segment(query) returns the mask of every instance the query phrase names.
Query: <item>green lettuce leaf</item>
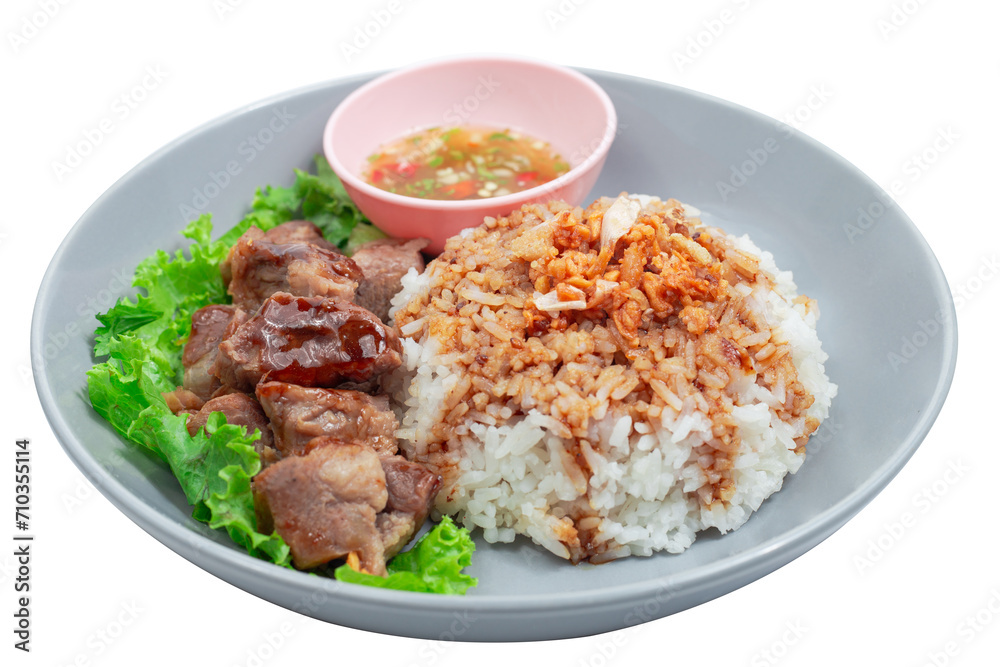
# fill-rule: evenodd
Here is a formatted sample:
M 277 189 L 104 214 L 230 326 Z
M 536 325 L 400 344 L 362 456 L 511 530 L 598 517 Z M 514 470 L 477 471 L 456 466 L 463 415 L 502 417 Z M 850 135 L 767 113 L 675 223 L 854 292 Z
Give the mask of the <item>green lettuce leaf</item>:
M 368 221 L 350 199 L 340 179 L 336 175 L 323 155 L 316 155 L 314 159 L 316 173 L 295 169 L 295 183 L 290 187 L 272 187 L 258 188 L 249 214 L 218 240 L 229 247 L 252 225 L 266 231 L 284 222 L 295 219 L 309 220 L 318 226 L 327 240 L 337 245 L 349 255 L 363 241 L 386 237 L 384 233 Z
M 344 247 L 344 252 L 349 255 L 353 255 L 359 246 L 370 241 L 386 238 L 389 236 L 380 229 L 370 224 L 358 224 L 352 231 Z
M 256 531 L 250 480 L 260 469 L 259 458 L 252 443 L 260 437 L 259 430 L 248 436 L 245 428 L 226 424 L 223 413 L 212 413 L 205 428 L 193 437 L 186 431 L 186 417 L 172 414 L 160 393 L 174 388 L 168 377 L 156 363 L 137 356 L 121 359 L 115 357 L 135 354 L 148 346 L 136 337 L 124 336 L 111 343 L 111 360 L 96 365 L 88 374 L 88 389 L 93 407 L 125 438 L 154 452 L 167 462 L 190 504 L 194 506 L 193 517 L 215 528 L 225 529 L 232 539 L 251 554 L 291 568 L 289 548 L 277 534 L 265 535 Z
M 162 393 L 174 390 L 182 378 L 181 354 L 189 332 L 191 313 L 205 305 L 227 301 L 218 266 L 228 249 L 223 243 L 211 240 L 212 222 L 207 214 L 188 225 L 183 234 L 193 240 L 187 257 L 180 250 L 173 256 L 160 251 L 138 264 L 133 285 L 143 290 L 134 301 L 123 297 L 108 311 L 98 316 L 101 325 L 95 333 L 95 355 L 108 358 L 88 371 L 88 391 L 92 406 L 126 439 L 151 451 L 167 462 L 193 509 L 193 518 L 225 530 L 235 542 L 254 555 L 291 568 L 289 548 L 277 534 L 265 535 L 257 532 L 250 481 L 261 468 L 253 443 L 261 434 L 247 434 L 244 427 L 226 424 L 222 413 L 212 414 L 205 428 L 193 437 L 186 430 L 186 417 L 173 414 L 167 406 Z
M 265 232 L 284 222 L 294 219 L 300 213 L 301 201 L 292 188 L 266 186 L 257 189 L 250 212 L 235 226 L 220 237 L 219 241 L 228 248 L 235 244 L 239 237 L 251 226 L 256 226 Z
M 113 339 L 129 333 L 150 344 L 151 358 L 171 371 L 179 385 L 183 370 L 181 362 L 182 348 L 190 332 L 192 314 L 201 307 L 213 303 L 225 303 L 228 299 L 219 270 L 219 264 L 225 257 L 229 247 L 210 239 L 212 229 L 211 216 L 206 214 L 193 221 L 181 233 L 192 240 L 188 258 L 179 249 L 173 257 L 161 249 L 138 264 L 132 286 L 145 290 L 133 301 L 123 296 L 108 312 L 96 316 L 102 325 L 95 330 L 95 356 L 107 356 Z
M 475 546 L 467 530 L 456 526 L 450 518 L 445 515 L 440 523 L 418 540 L 412 548 L 396 555 L 387 565 L 388 575 L 384 577 L 358 572 L 345 564 L 333 571 L 335 578 L 341 581 L 397 590 L 446 594 L 463 594 L 479 581 L 461 571 L 470 564 Z
M 301 200 L 302 213 L 304 218 L 311 221 L 319 227 L 327 239 L 341 247 L 345 246 L 354 228 L 365 219 L 347 195 L 342 183 L 333 171 L 324 157 L 318 155 L 315 160 L 317 171 L 315 175 L 296 169 L 295 193 Z
M 363 217 L 322 155 L 316 157 L 316 175 L 297 170 L 294 186 L 258 188 L 249 213 L 234 227 L 213 242 L 211 216 L 206 214 L 191 222 L 181 233 L 192 241 L 186 253 L 158 251 L 137 265 L 133 285 L 140 291 L 134 299 L 122 298 L 106 312 L 97 316 L 100 325 L 95 331 L 94 354 L 103 359 L 87 373 L 89 397 L 94 409 L 125 439 L 152 452 L 167 463 L 193 509 L 192 517 L 216 529 L 224 529 L 234 542 L 254 556 L 291 568 L 290 548 L 276 532 L 268 535 L 257 532 L 251 481 L 262 467 L 254 446 L 261 433 L 226 423 L 223 413 L 212 413 L 205 428 L 192 437 L 187 431 L 185 415 L 173 415 L 162 396 L 183 382 L 182 350 L 191 330 L 191 314 L 209 304 L 230 302 L 218 268 L 231 247 L 252 224 L 265 231 L 291 219 L 308 219 L 316 223 L 330 241 L 352 251 L 359 243 L 386 236 Z M 408 551 L 397 555 L 388 565 L 388 579 L 335 571 L 338 580 L 356 575 L 369 585 L 442 593 L 463 593 L 477 581 L 460 571 L 469 563 L 474 546 L 467 531 L 445 519 Z

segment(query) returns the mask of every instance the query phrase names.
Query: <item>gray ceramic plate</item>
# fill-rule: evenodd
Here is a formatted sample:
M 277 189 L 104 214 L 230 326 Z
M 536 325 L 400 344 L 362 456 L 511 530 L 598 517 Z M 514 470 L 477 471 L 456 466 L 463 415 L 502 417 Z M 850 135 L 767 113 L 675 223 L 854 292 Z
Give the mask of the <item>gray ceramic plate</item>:
M 627 559 L 598 566 L 571 566 L 524 542 L 499 546 L 480 542 L 471 571 L 481 583 L 465 597 L 443 597 L 344 585 L 276 567 L 243 554 L 222 534 L 192 520 L 184 497 L 165 466 L 123 442 L 91 409 L 84 393 L 95 310 L 104 310 L 123 293 L 137 262 L 158 248 L 181 248 L 179 231 L 197 209 L 212 211 L 218 229 L 228 228 L 243 216 L 257 185 L 290 185 L 293 167 L 309 168 L 330 110 L 367 77 L 338 81 L 283 95 L 227 115 L 173 142 L 128 173 L 91 207 L 65 238 L 43 280 L 32 321 L 31 350 L 37 390 L 52 429 L 73 461 L 109 500 L 162 543 L 206 570 L 266 600 L 329 622 L 375 631 L 417 637 L 491 641 L 549 639 L 609 631 L 683 610 L 734 590 L 788 563 L 833 533 L 874 498 L 913 454 L 941 409 L 953 375 L 957 344 L 954 308 L 946 281 L 930 249 L 910 221 L 871 180 L 827 148 L 764 117 L 729 103 L 659 83 L 600 72 L 586 72 L 609 92 L 619 113 L 620 131 L 592 196 L 630 191 L 672 196 L 703 209 L 707 221 L 738 233 L 749 232 L 757 244 L 774 252 L 779 266 L 793 271 L 801 291 L 818 299 L 822 313 L 818 332 L 830 357 L 826 370 L 840 388 L 829 419 L 811 442 L 807 464 L 739 530 L 727 535 L 705 534 L 684 554 Z

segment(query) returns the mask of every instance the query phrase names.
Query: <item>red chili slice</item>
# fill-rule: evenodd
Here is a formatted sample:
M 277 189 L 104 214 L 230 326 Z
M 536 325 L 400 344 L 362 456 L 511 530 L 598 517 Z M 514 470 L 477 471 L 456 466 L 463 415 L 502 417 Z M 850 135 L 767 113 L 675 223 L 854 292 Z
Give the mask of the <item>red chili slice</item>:
M 531 171 L 527 172 L 521 172 L 516 175 L 516 180 L 518 185 L 523 185 L 529 182 L 537 179 L 538 175 L 538 171 Z

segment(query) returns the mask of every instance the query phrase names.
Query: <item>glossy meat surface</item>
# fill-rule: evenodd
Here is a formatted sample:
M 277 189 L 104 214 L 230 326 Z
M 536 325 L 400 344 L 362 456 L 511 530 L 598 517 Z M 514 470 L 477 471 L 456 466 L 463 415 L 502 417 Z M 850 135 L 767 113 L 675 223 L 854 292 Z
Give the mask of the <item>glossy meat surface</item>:
M 250 393 L 262 378 L 307 386 L 332 387 L 343 381 L 361 382 L 399 366 L 401 362 L 401 345 L 396 334 L 368 311 L 352 304 L 315 297 L 297 297 L 280 292 L 268 299 L 254 316 L 235 330 L 221 344 L 212 372 L 225 384 Z

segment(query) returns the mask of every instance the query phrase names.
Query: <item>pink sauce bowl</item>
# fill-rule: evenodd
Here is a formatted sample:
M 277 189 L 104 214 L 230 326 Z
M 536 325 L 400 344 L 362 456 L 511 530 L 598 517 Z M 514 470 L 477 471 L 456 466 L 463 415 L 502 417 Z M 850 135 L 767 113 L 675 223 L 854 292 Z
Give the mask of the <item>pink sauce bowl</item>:
M 441 252 L 448 237 L 482 223 L 484 217 L 506 215 L 523 204 L 559 200 L 580 205 L 597 180 L 617 130 L 617 116 L 610 98 L 595 82 L 575 70 L 538 61 L 506 56 L 470 56 L 432 61 L 385 74 L 359 87 L 342 101 L 329 118 L 323 134 L 323 151 L 355 204 L 377 226 L 394 237 L 430 239 L 429 253 Z M 430 200 L 396 194 L 379 189 L 363 180 L 368 157 L 384 144 L 425 128 L 476 125 L 511 129 L 547 142 L 571 167 L 568 172 L 551 181 L 523 191 L 490 198 L 453 201 Z

